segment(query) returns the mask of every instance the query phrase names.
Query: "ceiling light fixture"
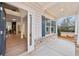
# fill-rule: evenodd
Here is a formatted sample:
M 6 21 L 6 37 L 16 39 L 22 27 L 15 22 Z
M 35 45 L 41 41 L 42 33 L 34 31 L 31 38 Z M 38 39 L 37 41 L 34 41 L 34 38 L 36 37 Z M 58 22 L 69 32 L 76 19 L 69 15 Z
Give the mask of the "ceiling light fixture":
M 61 8 L 60 11 L 63 12 L 64 10 L 64 8 Z
M 12 19 L 12 21 L 16 21 L 16 19 Z

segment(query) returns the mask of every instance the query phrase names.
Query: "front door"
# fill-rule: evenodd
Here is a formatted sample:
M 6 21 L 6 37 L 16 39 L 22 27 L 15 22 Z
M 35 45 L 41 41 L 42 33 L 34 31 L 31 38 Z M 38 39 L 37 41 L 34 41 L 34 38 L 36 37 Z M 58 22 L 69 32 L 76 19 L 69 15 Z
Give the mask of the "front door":
M 5 55 L 5 15 L 2 5 L 2 3 L 0 3 L 0 55 Z

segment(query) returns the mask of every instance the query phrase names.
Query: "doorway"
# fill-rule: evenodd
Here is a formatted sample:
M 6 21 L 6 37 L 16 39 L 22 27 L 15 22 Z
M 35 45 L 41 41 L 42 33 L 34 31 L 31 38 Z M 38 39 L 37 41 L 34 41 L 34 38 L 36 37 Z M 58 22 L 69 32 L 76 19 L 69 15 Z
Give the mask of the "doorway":
M 33 18 L 33 13 L 31 11 L 27 11 L 25 7 L 25 9 L 21 9 L 20 6 L 13 5 L 6 3 L 0 3 L 1 4 L 0 7 L 0 13 L 1 11 L 0 16 L 1 14 L 0 21 L 0 26 L 1 24 L 0 29 L 0 42 L 1 40 L 0 45 L 0 55 L 6 55 L 11 56 L 12 54 L 12 56 L 21 54 L 22 53 L 26 51 L 28 52 L 26 53 L 29 53 L 33 51 L 34 49 L 34 45 L 33 30 L 33 20 L 32 22 Z
M 18 8 L 15 7 L 5 3 L 3 4 L 6 15 L 6 50 L 5 55 L 11 56 L 18 55 L 28 50 L 27 46 L 28 48 L 28 44 L 27 41 L 28 43 L 27 38 L 28 40 L 27 35 L 28 31 L 27 30 L 27 14 L 28 12 L 22 9 Z M 22 12 L 21 13 L 21 11 L 22 11 Z

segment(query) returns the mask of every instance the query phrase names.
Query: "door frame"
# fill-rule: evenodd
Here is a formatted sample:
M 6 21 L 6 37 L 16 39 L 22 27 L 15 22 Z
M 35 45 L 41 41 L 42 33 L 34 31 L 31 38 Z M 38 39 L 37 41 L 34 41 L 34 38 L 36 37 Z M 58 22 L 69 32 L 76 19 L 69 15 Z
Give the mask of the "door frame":
M 6 53 L 6 16 L 5 16 L 5 28 L 4 29 L 5 30 L 5 34 L 4 34 L 4 40 L 2 45 L 2 54 L 1 55 L 5 56 Z M 27 52 L 28 49 L 28 36 L 27 37 L 26 39 L 27 41 L 26 41 L 26 44 L 27 44 L 26 50 L 27 49 L 26 52 Z M 29 15 L 26 16 L 27 18 L 26 20 L 27 20 L 27 24 L 26 24 L 27 25 L 27 34 L 26 35 L 28 35 L 28 17 L 27 16 Z M 2 5 L 1 5 L 4 10 L 4 3 L 1 3 Z M 20 8 L 12 5 L 13 7 Z M 28 11 L 25 10 L 27 13 L 28 14 Z M 5 12 L 5 10 L 3 12 Z M 7 3 L 6 4 L 7 4 Z M 23 9 L 24 10 L 24 9 Z M 6 14 L 5 14 L 6 15 Z
M 27 13 L 27 31 L 28 33 L 27 33 L 27 51 L 26 51 L 27 53 L 32 52 L 34 50 L 34 39 L 33 39 L 33 13 L 30 11 L 29 10 L 25 10 L 25 11 L 27 11 L 28 13 Z M 3 49 L 3 55 L 5 55 L 6 52 L 6 37 L 4 38 L 5 41 L 4 42 L 2 46 L 5 48 Z M 13 6 L 17 8 L 20 8 L 20 7 L 17 7 L 18 6 L 12 5 Z M 30 38 L 32 40 L 32 44 L 30 45 L 30 43 L 31 41 L 30 41 Z M 6 31 L 4 36 L 6 36 Z M 32 15 L 31 18 L 30 15 Z M 5 28 L 7 27 L 5 26 Z M 29 19 L 32 19 L 32 20 Z M 5 23 L 6 23 L 6 20 Z M 3 7 L 4 8 L 4 6 Z M 30 23 L 32 23 L 30 24 Z M 30 37 L 30 36 L 32 36 Z M 4 4 L 4 3 L 3 3 Z M 6 4 L 7 4 L 7 3 Z M 21 8 L 22 9 L 22 8 Z M 24 9 L 23 10 L 24 10 Z M 6 18 L 6 17 L 5 17 Z M 31 21 L 32 21 L 32 22 Z M 5 29 L 4 29 L 5 30 Z M 31 33 L 31 34 L 30 34 Z
M 35 47 L 35 45 L 33 35 L 33 13 L 30 11 L 28 11 L 28 49 L 27 53 L 29 53 L 33 51 Z

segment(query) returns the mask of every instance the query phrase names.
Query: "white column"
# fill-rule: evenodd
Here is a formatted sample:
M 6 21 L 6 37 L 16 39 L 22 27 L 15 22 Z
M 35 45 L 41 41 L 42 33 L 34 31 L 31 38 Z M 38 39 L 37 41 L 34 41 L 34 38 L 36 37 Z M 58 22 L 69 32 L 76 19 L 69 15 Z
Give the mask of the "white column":
M 18 25 L 16 21 L 16 34 L 18 34 Z
M 77 15 L 77 17 L 75 21 L 75 41 L 77 42 L 75 42 L 78 47 L 79 45 L 79 15 Z
M 77 45 L 79 45 L 79 15 L 78 15 L 76 20 L 75 23 L 75 35 L 77 35 Z
M 51 33 L 51 19 L 50 21 L 50 35 Z
M 56 37 L 58 34 L 57 28 L 58 30 L 57 25 L 57 20 L 56 22 Z
M 21 16 L 21 39 L 23 39 L 23 18 Z
M 78 16 L 77 19 L 75 21 L 75 35 L 79 34 L 78 33 Z
M 17 17 L 16 24 L 16 34 L 18 34 L 18 19 Z
M 20 14 L 21 18 L 21 37 L 23 40 L 24 32 L 24 18 L 26 14 L 27 13 L 23 10 L 21 9 L 19 10 L 21 15 Z

